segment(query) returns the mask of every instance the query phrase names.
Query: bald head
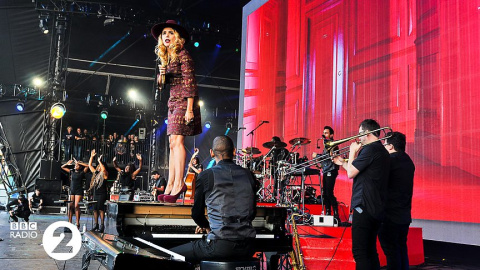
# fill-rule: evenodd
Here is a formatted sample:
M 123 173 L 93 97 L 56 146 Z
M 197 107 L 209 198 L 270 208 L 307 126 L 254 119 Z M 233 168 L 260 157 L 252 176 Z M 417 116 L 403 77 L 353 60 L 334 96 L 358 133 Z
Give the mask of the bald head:
M 212 149 L 213 153 L 215 157 L 221 160 L 222 159 L 232 159 L 234 154 L 235 149 L 234 144 L 231 138 L 227 136 L 223 135 L 216 137 L 213 142 Z

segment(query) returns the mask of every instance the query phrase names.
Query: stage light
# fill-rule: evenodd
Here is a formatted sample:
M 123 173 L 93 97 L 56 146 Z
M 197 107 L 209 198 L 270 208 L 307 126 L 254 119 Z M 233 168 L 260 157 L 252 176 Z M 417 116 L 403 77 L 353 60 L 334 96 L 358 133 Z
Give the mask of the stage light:
M 138 95 L 137 90 L 135 89 L 131 89 L 128 91 L 128 95 L 130 99 L 135 101 L 136 99 L 137 101 Z
M 220 42 L 216 44 L 216 48 L 221 48 L 222 47 L 220 43 Z
M 200 44 L 198 43 L 200 42 L 194 42 L 194 46 L 198 48 Z
M 139 112 L 137 112 L 135 116 L 136 121 L 140 121 L 142 117 L 142 114 Z
M 204 101 L 203 100 L 199 100 L 198 103 L 199 106 L 202 107 L 204 106 Z
M 101 118 L 105 120 L 105 118 L 106 120 L 108 116 L 108 112 L 105 108 L 104 110 L 102 110 L 100 114 Z
M 65 105 L 61 103 L 56 103 L 51 106 L 50 111 L 51 116 L 56 119 L 60 119 L 65 115 L 66 111 Z
M 44 34 L 48 34 L 49 32 L 49 31 L 46 19 L 40 19 L 39 26 L 39 27 Z
M 16 105 L 16 107 L 17 111 L 22 112 L 24 110 L 24 106 L 25 106 L 24 102 L 18 102 Z
M 211 127 L 211 122 L 210 121 L 206 121 L 205 124 L 205 128 L 210 129 Z
M 165 124 L 168 124 L 168 118 L 165 118 L 164 121 Z
M 41 87 L 44 83 L 42 79 L 38 77 L 35 77 L 33 80 L 33 85 L 36 87 Z

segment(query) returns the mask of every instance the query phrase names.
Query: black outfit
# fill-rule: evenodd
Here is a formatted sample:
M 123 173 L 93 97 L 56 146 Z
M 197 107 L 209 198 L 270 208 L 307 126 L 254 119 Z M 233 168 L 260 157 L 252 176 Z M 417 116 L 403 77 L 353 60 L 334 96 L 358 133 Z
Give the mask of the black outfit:
M 33 194 L 32 197 L 32 207 L 37 208 L 38 208 L 40 203 L 43 198 L 41 194 L 38 196 L 35 194 Z
M 103 173 L 96 173 L 91 181 L 95 181 L 95 177 L 99 177 L 103 178 L 100 180 L 103 180 L 101 185 L 99 185 L 95 183 L 93 190 L 92 188 L 93 194 L 93 198 L 96 202 L 94 205 L 93 210 L 98 210 L 105 211 L 105 203 L 107 199 L 107 188 L 106 186 L 107 182 L 104 178 Z
M 389 154 L 380 141 L 377 141 L 364 146 L 359 152 L 357 157 L 352 164 L 359 172 L 353 182 L 351 208 L 353 209 L 352 232 L 352 250 L 356 265 L 356 269 L 379 269 L 380 267 L 376 246 L 376 240 L 381 221 L 384 219 L 390 161 Z
M 331 209 L 333 209 L 333 213 L 336 218 L 339 219 L 338 209 L 338 205 L 336 197 L 334 195 L 334 190 L 336 179 L 338 175 L 339 166 L 333 163 L 331 159 L 325 157 L 330 157 L 328 149 L 324 149 L 321 157 L 323 161 L 321 162 L 322 170 L 322 176 L 323 198 L 323 204 L 326 210 L 326 215 L 332 215 Z M 332 150 L 338 150 L 338 146 L 336 148 Z M 330 140 L 326 140 L 323 142 L 327 142 Z
M 85 173 L 84 170 L 77 171 L 73 169 L 71 170 L 70 171 L 71 178 L 70 189 L 70 195 L 79 195 L 83 196 L 84 195 L 84 191 L 82 182 L 85 177 Z
M 164 190 L 162 191 L 157 190 L 156 192 L 157 196 L 163 194 L 164 194 L 165 189 L 167 184 L 167 182 L 165 178 L 165 177 L 161 176 L 163 177 L 161 177 L 156 181 L 155 186 L 157 188 L 159 188 L 163 186 L 164 188 Z
M 22 201 L 18 203 L 18 199 L 15 199 L 8 203 L 6 207 L 7 211 L 10 211 L 12 206 L 16 205 L 17 207 L 10 216 L 15 222 L 18 222 L 18 217 L 22 218 L 27 222 L 29 221 L 29 217 L 31 213 L 29 207 L 28 201 L 25 198 L 20 200 Z
M 199 163 L 195 164 L 196 165 L 192 164 L 193 167 L 198 170 L 201 169 L 203 172 L 203 165 Z M 198 176 L 198 172 L 197 174 L 193 169 L 189 167 L 189 168 L 188 172 L 191 173 L 195 173 L 196 178 Z
M 412 220 L 411 215 L 411 211 L 415 165 L 409 156 L 404 152 L 396 152 L 390 154 L 390 170 L 388 188 L 388 197 L 386 207 L 386 216 L 380 228 L 379 235 L 379 239 L 387 259 L 387 269 L 409 269 L 409 264 L 407 248 L 407 237 L 410 224 Z
M 71 133 L 66 132 L 64 136 L 64 156 L 65 160 L 70 160 L 71 156 L 71 152 L 73 143 L 74 135 L 71 131 Z
M 131 174 L 127 174 L 124 170 L 121 170 L 119 173 L 119 180 L 122 189 L 127 188 L 133 191 L 135 182 L 134 181 Z
M 187 261 L 196 262 L 201 260 L 218 259 L 224 260 L 233 259 L 243 259 L 251 257 L 254 252 L 253 242 L 256 235 L 252 222 L 256 215 L 255 188 L 254 176 L 247 170 L 237 165 L 231 160 L 222 160 L 215 166 L 200 173 L 196 182 L 196 189 L 192 217 L 197 225 L 203 228 L 211 228 L 210 232 L 205 239 L 195 241 L 174 248 L 171 250 L 185 256 Z M 205 207 L 207 207 L 208 221 L 205 216 Z

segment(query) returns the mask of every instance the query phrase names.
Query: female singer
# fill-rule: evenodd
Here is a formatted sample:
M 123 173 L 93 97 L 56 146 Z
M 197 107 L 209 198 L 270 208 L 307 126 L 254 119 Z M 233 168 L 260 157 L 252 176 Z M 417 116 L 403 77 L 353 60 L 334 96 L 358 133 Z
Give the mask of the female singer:
M 172 20 L 169 20 L 165 23 L 161 23 L 154 26 L 151 31 L 154 38 L 159 41 L 155 48 L 155 52 L 160 62 L 158 81 L 159 87 L 162 91 L 166 87 L 170 87 L 170 97 L 168 101 L 168 120 L 167 135 L 169 135 L 170 154 L 169 159 L 169 172 L 168 181 L 164 196 L 160 199 L 174 204 L 181 193 L 186 192 L 186 186 L 183 182 L 186 158 L 186 153 L 184 145 L 185 136 L 193 136 L 202 133 L 200 110 L 198 103 L 198 91 L 195 79 L 194 68 L 194 63 L 184 45 L 189 39 L 189 34 L 185 29 Z

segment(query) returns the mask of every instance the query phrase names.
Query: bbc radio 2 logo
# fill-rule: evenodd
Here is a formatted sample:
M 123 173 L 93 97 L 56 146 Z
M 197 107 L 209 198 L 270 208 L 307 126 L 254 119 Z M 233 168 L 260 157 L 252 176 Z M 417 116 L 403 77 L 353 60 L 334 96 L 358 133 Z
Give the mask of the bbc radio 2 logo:
M 13 238 L 23 238 L 21 239 L 30 238 L 36 238 L 38 237 L 37 228 L 37 222 L 11 222 L 10 225 L 10 237 Z

